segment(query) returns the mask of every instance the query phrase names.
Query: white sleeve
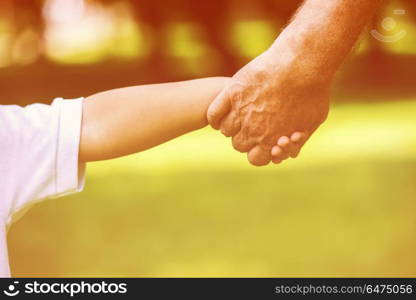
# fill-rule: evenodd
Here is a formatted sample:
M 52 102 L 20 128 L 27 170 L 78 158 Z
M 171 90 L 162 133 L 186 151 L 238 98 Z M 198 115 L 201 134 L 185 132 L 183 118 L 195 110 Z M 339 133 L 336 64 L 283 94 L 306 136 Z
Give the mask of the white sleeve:
M 83 190 L 84 181 L 85 165 L 78 162 L 78 158 L 82 116 L 83 98 L 68 100 L 57 98 L 51 105 L 35 104 L 23 108 L 18 106 L 0 106 L 0 137 L 5 145 L 0 152 L 0 169 L 5 176 L 0 181 L 0 190 L 5 197 L 1 201 L 0 217 L 3 213 L 8 226 L 25 212 L 28 208 L 37 202 L 48 198 L 61 196 Z
M 10 277 L 10 272 L 8 260 L 8 251 L 6 241 L 7 243 L 6 236 L 6 227 L 3 221 L 3 220 L 0 219 L 0 278 L 6 277 Z

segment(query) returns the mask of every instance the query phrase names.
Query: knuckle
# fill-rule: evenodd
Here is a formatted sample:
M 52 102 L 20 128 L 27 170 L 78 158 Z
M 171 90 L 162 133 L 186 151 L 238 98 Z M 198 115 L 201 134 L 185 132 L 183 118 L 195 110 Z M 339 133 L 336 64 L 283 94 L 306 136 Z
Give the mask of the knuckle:
M 220 130 L 223 135 L 227 137 L 230 137 L 231 135 L 230 131 L 228 130 L 229 129 L 223 126 L 221 126 Z
M 247 152 L 251 149 L 247 143 L 243 142 L 240 138 L 236 137 L 234 137 L 232 141 L 233 148 L 238 151 L 242 153 L 246 153 Z
M 248 151 L 247 147 L 243 146 L 242 144 L 236 143 L 233 142 L 233 148 L 239 152 L 244 153 L 246 153 Z
M 237 99 L 241 99 L 240 98 L 243 92 L 244 88 L 241 84 L 237 83 L 234 83 L 229 86 L 229 87 L 226 94 L 228 99 L 232 100 L 230 101 L 232 102 Z
M 233 94 L 240 93 L 242 91 L 243 85 L 241 83 L 237 82 L 233 82 L 228 88 L 228 93 L 232 95 Z

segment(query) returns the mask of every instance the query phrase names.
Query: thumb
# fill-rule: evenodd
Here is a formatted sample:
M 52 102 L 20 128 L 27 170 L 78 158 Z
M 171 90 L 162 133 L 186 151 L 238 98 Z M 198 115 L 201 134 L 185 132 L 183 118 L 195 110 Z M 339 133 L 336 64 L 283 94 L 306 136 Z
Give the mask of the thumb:
M 213 128 L 218 130 L 220 128 L 222 119 L 227 115 L 231 108 L 231 106 L 227 87 L 220 92 L 211 104 L 208 109 L 207 116 L 208 121 Z

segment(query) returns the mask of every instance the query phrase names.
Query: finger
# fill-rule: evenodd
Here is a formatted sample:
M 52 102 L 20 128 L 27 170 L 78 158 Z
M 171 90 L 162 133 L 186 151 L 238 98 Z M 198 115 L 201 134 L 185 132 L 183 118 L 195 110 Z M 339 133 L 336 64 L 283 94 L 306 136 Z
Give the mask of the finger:
M 283 136 L 279 138 L 277 142 L 277 145 L 284 151 L 289 147 L 291 142 L 289 138 L 287 136 Z
M 283 151 L 281 147 L 280 149 L 280 147 L 276 145 L 276 146 L 273 147 L 271 153 L 274 158 L 277 158 L 282 156 L 283 155 Z
M 273 157 L 272 155 L 272 162 L 276 164 L 278 164 L 288 159 L 290 157 L 287 155 L 283 155 L 279 157 Z
M 213 128 L 218 130 L 219 129 L 221 124 L 221 120 L 225 117 L 230 110 L 231 109 L 231 105 L 230 100 L 228 96 L 228 90 L 224 89 L 214 100 L 209 107 L 207 114 L 207 117 L 208 121 Z
M 275 164 L 279 164 L 283 161 L 274 157 L 272 157 L 272 162 Z
M 276 145 L 272 148 L 271 155 L 272 153 L 272 159 L 278 160 L 282 160 L 280 161 L 287 159 L 289 156 L 290 155 L 286 152 L 280 147 Z
M 240 119 L 239 121 L 238 115 L 234 110 L 230 110 L 232 111 L 222 120 L 220 128 L 222 134 L 228 137 L 236 135 L 240 130 L 241 126 Z
M 291 153 L 294 149 L 293 148 L 293 144 L 290 139 L 290 138 L 286 136 L 283 136 L 279 138 L 277 142 L 277 146 L 279 146 L 282 150 L 282 157 L 286 158 L 285 159 L 289 157 Z
M 292 134 L 291 138 L 286 137 L 286 136 L 279 138 L 278 143 L 277 143 L 282 149 L 285 154 L 289 157 L 295 158 L 299 154 L 300 150 L 302 147 L 304 142 L 305 136 L 303 133 L 297 132 L 293 134 Z
M 232 144 L 235 150 L 239 151 L 240 152 L 245 153 L 249 151 L 255 147 L 257 145 L 256 144 L 253 140 L 249 139 L 246 137 L 245 136 L 241 130 L 240 131 L 240 132 L 233 136 L 232 140 Z
M 291 135 L 290 139 L 293 143 L 298 144 L 305 140 L 306 138 L 306 134 L 307 136 L 306 132 L 296 132 Z
M 291 141 L 296 145 L 295 150 L 291 153 L 291 157 L 294 158 L 298 157 L 303 146 L 306 142 L 309 137 L 309 134 L 306 132 L 295 132 L 291 137 Z
M 303 147 L 299 147 L 293 151 L 290 155 L 291 158 L 297 158 L 299 155 L 302 148 Z
M 264 166 L 270 163 L 271 159 L 271 157 L 270 150 L 263 149 L 261 146 L 256 146 L 248 152 L 247 156 L 250 163 L 255 166 Z

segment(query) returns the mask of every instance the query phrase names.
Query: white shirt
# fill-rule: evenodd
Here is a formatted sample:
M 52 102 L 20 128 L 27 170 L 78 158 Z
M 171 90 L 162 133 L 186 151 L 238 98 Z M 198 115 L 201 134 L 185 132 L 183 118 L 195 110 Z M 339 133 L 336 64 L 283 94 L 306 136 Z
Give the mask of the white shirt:
M 82 190 L 84 183 L 84 177 L 85 165 L 78 164 L 78 156 L 82 117 L 82 108 L 83 98 L 71 100 L 64 100 L 58 97 L 51 105 L 33 104 L 26 107 L 11 105 L 0 106 L 0 277 L 10 277 L 6 239 L 7 228 L 29 208 L 39 201 L 68 194 Z

